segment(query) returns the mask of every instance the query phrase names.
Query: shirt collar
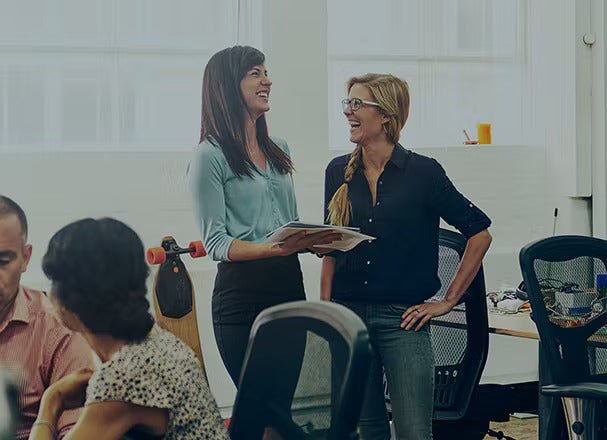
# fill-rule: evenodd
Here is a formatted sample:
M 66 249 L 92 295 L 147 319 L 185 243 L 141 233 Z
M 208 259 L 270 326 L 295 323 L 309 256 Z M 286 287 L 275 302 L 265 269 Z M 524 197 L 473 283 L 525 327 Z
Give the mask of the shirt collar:
M 10 322 L 23 322 L 27 324 L 30 322 L 30 315 L 29 310 L 28 303 L 25 297 L 25 293 L 23 287 L 19 285 L 19 290 L 11 307 L 4 321 L 0 322 L 0 332 L 4 331 Z
M 407 150 L 398 143 L 394 147 L 390 161 L 400 169 L 404 169 L 408 159 L 409 155 L 409 151 Z
M 400 169 L 405 169 L 410 153 L 410 151 L 401 146 L 398 142 L 394 147 L 391 157 L 388 162 L 393 164 Z M 364 173 L 364 165 L 360 165 L 355 171 L 355 175 Z
M 9 319 L 9 321 L 19 321 L 27 323 L 31 322 L 30 321 L 30 311 L 28 306 L 28 302 L 25 297 L 25 293 L 23 288 L 20 284 L 19 291 L 15 299 L 13 306 L 14 307 L 12 315 Z

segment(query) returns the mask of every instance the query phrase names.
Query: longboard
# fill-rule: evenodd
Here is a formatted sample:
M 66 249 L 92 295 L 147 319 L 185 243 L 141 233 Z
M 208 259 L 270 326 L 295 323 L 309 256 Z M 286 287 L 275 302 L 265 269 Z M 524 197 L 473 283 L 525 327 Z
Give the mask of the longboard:
M 188 253 L 194 258 L 205 256 L 206 252 L 200 241 L 190 243 L 188 248 L 180 248 L 172 236 L 163 237 L 160 247 L 147 249 L 147 260 L 151 265 L 160 264 L 154 280 L 154 303 L 158 323 L 160 327 L 176 335 L 194 351 L 200 362 L 206 378 L 206 372 L 200 343 L 193 286 L 190 277 L 179 254 Z

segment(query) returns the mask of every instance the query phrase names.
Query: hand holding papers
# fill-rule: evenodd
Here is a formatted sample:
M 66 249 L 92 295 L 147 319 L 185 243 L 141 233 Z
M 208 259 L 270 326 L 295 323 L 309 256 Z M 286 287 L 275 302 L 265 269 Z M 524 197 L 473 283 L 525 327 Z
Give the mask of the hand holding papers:
M 281 242 L 291 235 L 304 231 L 306 235 L 313 234 L 325 231 L 333 231 L 341 234 L 342 239 L 326 244 L 318 245 L 318 247 L 333 249 L 344 251 L 349 251 L 364 240 L 373 240 L 376 238 L 360 233 L 358 228 L 343 227 L 330 225 L 309 224 L 298 222 L 291 222 L 267 234 L 267 242 Z

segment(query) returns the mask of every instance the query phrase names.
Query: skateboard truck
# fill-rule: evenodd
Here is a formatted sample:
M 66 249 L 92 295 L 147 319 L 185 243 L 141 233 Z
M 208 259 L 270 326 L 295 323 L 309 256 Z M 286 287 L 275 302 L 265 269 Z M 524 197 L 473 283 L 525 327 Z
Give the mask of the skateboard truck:
M 172 238 L 165 237 L 162 243 L 162 247 L 148 248 L 146 255 L 148 263 L 152 265 L 161 264 L 165 262 L 168 257 L 186 253 L 190 254 L 192 258 L 197 258 L 205 256 L 206 252 L 201 241 L 195 241 L 190 243 L 188 248 L 182 248 L 177 245 L 176 241 Z
M 154 303 L 157 321 L 160 327 L 173 333 L 187 344 L 196 354 L 204 370 L 204 364 L 198 330 L 194 292 L 194 288 L 186 267 L 181 259 L 180 254 L 188 253 L 194 258 L 205 256 L 206 252 L 201 241 L 191 242 L 187 248 L 181 248 L 172 236 L 167 236 L 162 239 L 160 247 L 151 248 L 146 251 L 147 262 L 152 265 L 159 265 L 154 282 Z

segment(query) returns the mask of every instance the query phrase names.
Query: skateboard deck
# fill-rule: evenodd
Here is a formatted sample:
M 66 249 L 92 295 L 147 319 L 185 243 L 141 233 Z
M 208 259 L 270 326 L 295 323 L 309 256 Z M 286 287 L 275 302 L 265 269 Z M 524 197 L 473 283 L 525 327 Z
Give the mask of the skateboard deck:
M 154 303 L 158 323 L 160 327 L 176 335 L 194 351 L 201 364 L 206 378 L 206 372 L 199 338 L 194 291 L 191 279 L 180 256 L 181 253 L 189 253 L 194 258 L 206 255 L 201 242 L 192 242 L 189 248 L 180 248 L 172 236 L 163 237 L 160 247 L 148 249 L 147 256 L 149 264 L 160 264 L 154 280 Z

